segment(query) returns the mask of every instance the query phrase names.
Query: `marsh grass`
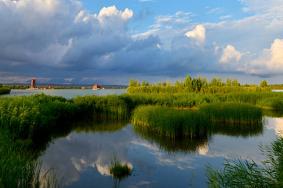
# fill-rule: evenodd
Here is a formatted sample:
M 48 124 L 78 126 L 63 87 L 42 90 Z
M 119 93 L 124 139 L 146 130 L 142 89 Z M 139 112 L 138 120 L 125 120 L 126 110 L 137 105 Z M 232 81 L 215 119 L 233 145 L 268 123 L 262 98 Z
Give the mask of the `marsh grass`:
M 283 186 L 283 138 L 279 138 L 273 142 L 271 146 L 264 149 L 267 159 L 259 165 L 253 161 L 244 161 L 240 160 L 232 161 L 228 161 L 224 164 L 224 168 L 221 170 L 217 170 L 209 167 L 207 172 L 208 176 L 209 187 L 218 187 L 222 188 L 227 187 L 266 187 L 271 188 L 273 187 L 278 188 Z
M 37 160 L 37 154 L 29 150 L 26 146 L 21 143 L 13 142 L 9 136 L 8 132 L 4 130 L 0 130 L 0 187 L 4 187 L 27 188 L 38 188 L 57 187 L 57 182 L 55 177 L 51 175 L 53 173 L 47 173 L 43 176 L 41 176 L 41 164 Z M 45 184 L 42 184 L 44 179 Z
M 213 104 L 201 105 L 199 111 L 205 114 L 206 118 L 208 118 L 209 122 L 215 123 L 213 122 L 215 122 L 219 125 L 223 124 L 224 125 L 230 124 L 233 125 L 239 125 L 237 124 L 246 125 L 257 125 L 262 123 L 262 113 L 261 109 L 252 105 L 247 104 L 233 103 L 217 103 Z
M 73 103 L 77 106 L 79 107 L 79 111 L 81 116 L 84 116 L 89 118 L 94 117 L 99 120 L 123 120 L 128 119 L 130 115 L 130 111 L 129 106 L 120 96 L 112 95 L 108 95 L 110 96 L 90 96 L 78 97 L 74 99 L 73 98 Z
M 158 135 L 160 135 L 174 139 L 187 138 L 199 138 L 204 137 L 213 132 L 229 132 L 233 135 L 233 131 L 240 135 L 244 132 L 246 133 L 242 135 L 248 135 L 252 133 L 260 133 L 262 130 L 262 113 L 259 108 L 245 104 L 226 103 L 222 104 L 210 104 L 203 106 L 201 106 L 199 110 L 181 110 L 167 107 L 155 106 L 141 106 L 134 110 L 131 120 L 134 126 L 138 127 L 141 131 L 143 129 L 149 132 L 154 132 Z
M 134 126 L 138 126 L 142 129 L 146 129 L 157 133 L 157 134 L 165 136 L 173 139 L 178 138 L 186 137 L 191 138 L 195 138 L 207 135 L 207 123 L 206 118 L 204 118 L 203 114 L 196 111 L 184 110 L 180 110 L 158 106 L 141 106 L 135 109 L 131 120 Z
M 263 99 L 262 100 L 258 102 L 258 106 L 259 106 L 265 109 L 271 110 L 278 113 L 283 113 L 283 97 L 275 96 L 277 97 L 270 97 Z

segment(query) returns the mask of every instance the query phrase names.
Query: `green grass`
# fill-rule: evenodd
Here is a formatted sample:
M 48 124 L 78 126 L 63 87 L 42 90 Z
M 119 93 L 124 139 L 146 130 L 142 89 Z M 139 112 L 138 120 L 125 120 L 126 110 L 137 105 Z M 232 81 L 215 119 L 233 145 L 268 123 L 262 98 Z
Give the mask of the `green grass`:
M 76 106 L 65 99 L 60 97 L 52 97 L 44 95 L 37 95 L 33 96 L 25 97 L 1 98 L 0 101 L 0 127 L 8 130 L 14 138 L 27 139 L 33 139 L 43 134 L 46 130 L 51 129 L 57 126 L 62 123 L 72 119 L 77 111 L 78 110 Z
M 201 135 L 206 135 L 207 129 L 207 123 L 206 118 L 204 118 L 203 114 L 195 111 L 185 110 L 180 110 L 169 108 L 158 106 L 141 106 L 134 110 L 131 120 L 134 126 L 138 126 L 142 129 L 146 129 L 161 135 L 172 138 L 172 139 L 184 137 L 195 138 L 203 136 Z
M 245 132 L 250 135 L 253 131 L 262 132 L 262 111 L 257 107 L 246 104 L 225 103 L 223 104 L 209 104 L 201 106 L 199 110 L 183 110 L 166 107 L 156 106 L 141 106 L 134 110 L 131 120 L 134 126 L 160 135 L 174 139 L 178 138 L 179 139 L 183 137 L 190 138 L 200 138 L 206 136 L 212 132 L 220 132 L 222 127 L 227 132 Z
M 74 99 L 73 98 L 73 103 L 78 107 L 79 107 L 80 114 L 83 116 L 90 117 L 95 117 L 96 119 L 109 120 L 109 119 L 114 120 L 121 120 L 128 119 L 130 115 L 130 110 L 125 100 L 124 100 L 119 96 L 113 95 L 109 95 L 111 96 L 92 96 L 78 97 Z
M 252 105 L 247 104 L 231 103 L 217 103 L 213 104 L 208 104 L 200 106 L 200 107 L 199 111 L 205 114 L 207 119 L 208 118 L 210 122 L 216 122 L 218 125 L 222 123 L 223 124 L 227 125 L 228 124 L 237 124 L 256 125 L 261 124 L 262 120 L 262 113 L 261 109 Z
M 229 161 L 224 164 L 224 168 L 220 170 L 217 170 L 210 167 L 208 169 L 209 187 L 217 188 L 232 187 L 257 187 L 262 188 L 260 187 L 272 188 L 272 187 L 276 188 L 283 187 L 283 138 L 278 138 L 272 145 L 272 146 L 266 149 L 267 159 L 259 165 L 253 161 L 245 161 L 239 160 L 233 161 Z
M 28 188 L 32 187 L 34 188 L 41 187 L 43 180 L 46 185 L 50 185 L 47 187 L 56 187 L 57 185 L 55 177 L 51 176 L 51 172 L 45 173 L 45 176 L 41 176 L 41 166 L 37 159 L 38 153 L 30 150 L 22 143 L 18 143 L 13 141 L 9 135 L 7 131 L 1 129 L 0 132 L 0 187 Z

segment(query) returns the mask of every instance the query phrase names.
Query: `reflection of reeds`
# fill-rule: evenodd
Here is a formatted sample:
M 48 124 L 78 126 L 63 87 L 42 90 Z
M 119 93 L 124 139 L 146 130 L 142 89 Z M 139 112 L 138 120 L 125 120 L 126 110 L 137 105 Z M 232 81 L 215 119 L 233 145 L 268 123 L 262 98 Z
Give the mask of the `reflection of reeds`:
M 221 132 L 221 130 L 233 134 L 233 130 L 237 132 L 247 131 L 244 135 L 251 134 L 254 132 L 259 133 L 262 131 L 262 113 L 260 109 L 251 105 L 243 104 L 228 103 L 226 104 L 212 104 L 201 106 L 198 111 L 186 110 L 181 110 L 158 106 L 142 106 L 137 108 L 132 115 L 132 123 L 140 129 L 145 129 L 160 135 L 175 139 L 184 137 L 189 138 L 198 138 L 206 136 L 210 132 Z
M 194 152 L 198 150 L 200 148 L 206 147 L 208 143 L 208 135 L 203 135 L 198 138 L 192 138 L 194 139 L 188 138 L 179 138 L 171 139 L 165 136 L 159 135 L 152 131 L 142 128 L 138 126 L 134 126 L 134 128 L 135 132 L 143 138 L 158 145 L 161 149 L 166 151 L 167 152 Z

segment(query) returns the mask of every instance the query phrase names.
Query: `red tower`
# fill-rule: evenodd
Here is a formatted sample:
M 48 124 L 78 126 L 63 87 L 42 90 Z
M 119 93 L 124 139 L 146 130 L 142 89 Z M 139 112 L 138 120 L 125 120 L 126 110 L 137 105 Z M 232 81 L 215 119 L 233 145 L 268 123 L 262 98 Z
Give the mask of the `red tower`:
M 32 89 L 36 88 L 36 79 L 32 79 L 31 82 L 30 88 Z

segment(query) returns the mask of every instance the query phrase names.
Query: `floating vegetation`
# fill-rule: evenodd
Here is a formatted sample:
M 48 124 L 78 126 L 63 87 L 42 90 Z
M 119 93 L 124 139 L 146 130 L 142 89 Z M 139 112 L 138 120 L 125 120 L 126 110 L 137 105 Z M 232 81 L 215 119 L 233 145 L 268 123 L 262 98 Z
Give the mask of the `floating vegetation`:
M 131 175 L 132 171 L 132 167 L 126 163 L 123 163 L 115 158 L 114 159 L 111 164 L 110 169 L 110 174 L 116 179 L 121 180 Z

